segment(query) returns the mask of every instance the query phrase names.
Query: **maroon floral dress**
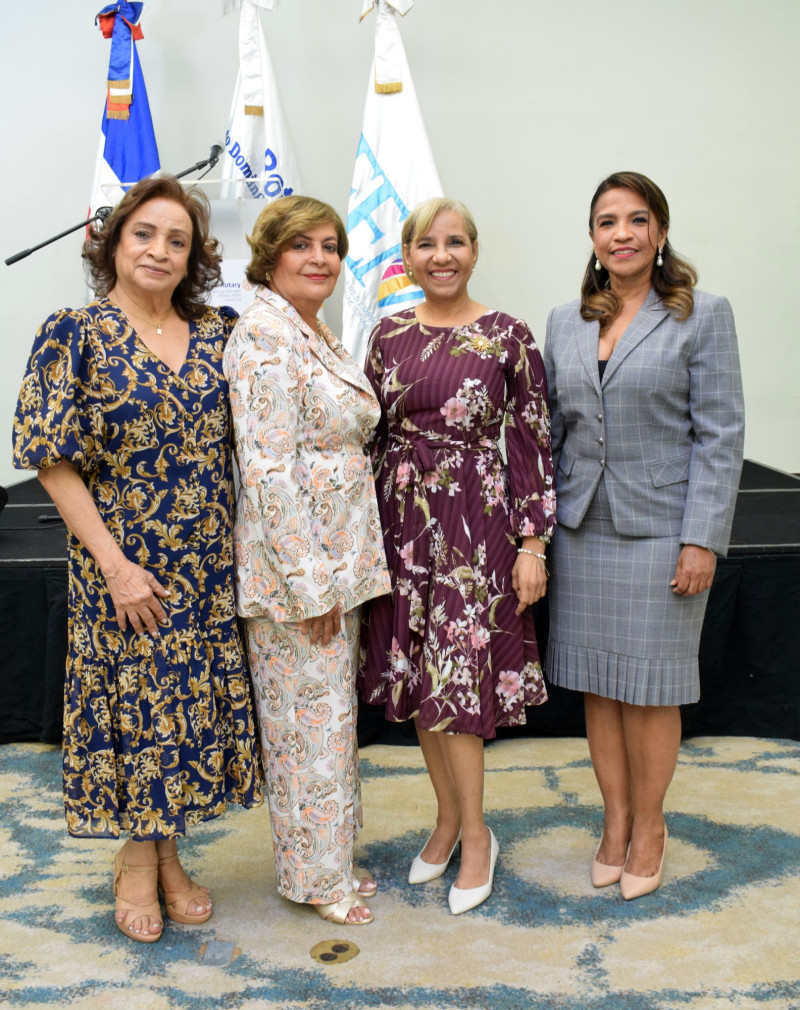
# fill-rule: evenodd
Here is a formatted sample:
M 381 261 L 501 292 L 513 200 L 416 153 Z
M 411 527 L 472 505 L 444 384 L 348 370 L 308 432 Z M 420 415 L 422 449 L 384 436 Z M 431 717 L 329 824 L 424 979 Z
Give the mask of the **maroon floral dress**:
M 526 323 L 492 310 L 471 324 L 453 328 L 422 326 L 411 309 L 381 321 L 372 335 L 365 369 L 384 411 L 372 446 L 377 490 L 393 592 L 366 605 L 362 633 L 361 695 L 367 703 L 386 705 L 386 719 L 399 722 L 414 717 L 422 728 L 494 738 L 496 727 L 525 723 L 525 706 L 544 702 L 546 695 L 530 608 L 519 617 L 510 575 L 517 557 L 517 537 L 552 533 L 556 523 L 545 372 L 541 357 Z M 499 448 L 503 429 L 508 464 Z

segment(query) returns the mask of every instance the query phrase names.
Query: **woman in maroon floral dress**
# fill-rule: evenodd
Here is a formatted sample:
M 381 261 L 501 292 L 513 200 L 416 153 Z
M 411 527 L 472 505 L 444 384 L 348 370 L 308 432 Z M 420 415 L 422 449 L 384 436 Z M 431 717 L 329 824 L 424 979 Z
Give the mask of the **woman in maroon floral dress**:
M 362 695 L 366 702 L 386 705 L 386 718 L 394 722 L 413 718 L 438 803 L 437 826 L 410 868 L 409 883 L 422 883 L 442 876 L 460 837 L 462 863 L 448 900 L 454 915 L 479 905 L 491 892 L 498 845 L 483 818 L 483 740 L 494 738 L 496 727 L 524 724 L 526 707 L 547 700 L 529 605 L 546 593 L 544 546 L 556 525 L 546 384 L 541 357 L 526 323 L 473 301 L 466 288 L 478 255 L 477 230 L 465 206 L 440 197 L 420 204 L 405 221 L 402 238 L 405 273 L 424 290 L 426 302 L 381 321 L 372 334 L 365 370 L 383 407 L 373 458 L 393 594 L 370 602 L 363 629 Z M 503 463 L 499 442 L 504 428 L 508 464 Z

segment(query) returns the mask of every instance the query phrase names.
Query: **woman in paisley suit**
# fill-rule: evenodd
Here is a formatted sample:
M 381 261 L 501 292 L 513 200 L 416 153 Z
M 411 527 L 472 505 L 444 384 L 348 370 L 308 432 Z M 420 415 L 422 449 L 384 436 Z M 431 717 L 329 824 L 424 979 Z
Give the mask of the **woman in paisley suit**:
M 362 899 L 377 890 L 371 876 L 353 868 L 353 850 L 361 815 L 356 739 L 355 675 L 360 603 L 389 590 L 371 467 L 364 448 L 380 416 L 379 406 L 363 373 L 316 315 L 334 288 L 348 247 L 344 226 L 332 207 L 308 197 L 289 196 L 274 201 L 262 211 L 249 238 L 252 254 L 246 277 L 258 286 L 255 299 L 239 320 L 224 355 L 224 368 L 230 388 L 237 457 L 241 481 L 234 532 L 238 613 L 246 619 L 247 643 L 260 723 L 279 893 L 294 902 L 312 904 L 323 918 L 354 925 L 372 922 L 372 914 Z
M 236 315 L 229 309 L 209 309 L 202 300 L 220 277 L 216 240 L 209 237 L 209 207 L 203 194 L 184 190 L 174 178 L 145 179 L 131 188 L 99 231 L 91 232 L 83 253 L 97 299 L 81 309 L 57 311 L 45 321 L 36 339 L 21 390 L 14 428 L 14 460 L 19 467 L 34 468 L 67 524 L 69 549 L 69 648 L 65 691 L 64 784 L 67 827 L 77 837 L 115 837 L 127 830 L 131 836 L 115 859 L 116 926 L 140 942 L 154 942 L 163 932 L 158 890 L 162 890 L 167 916 L 181 923 L 203 923 L 212 915 L 208 890 L 193 883 L 180 866 L 176 840 L 189 826 L 221 814 L 229 798 L 250 807 L 261 802 L 261 780 L 245 666 L 236 626 L 232 563 L 233 488 L 226 384 L 221 371 L 222 351 Z

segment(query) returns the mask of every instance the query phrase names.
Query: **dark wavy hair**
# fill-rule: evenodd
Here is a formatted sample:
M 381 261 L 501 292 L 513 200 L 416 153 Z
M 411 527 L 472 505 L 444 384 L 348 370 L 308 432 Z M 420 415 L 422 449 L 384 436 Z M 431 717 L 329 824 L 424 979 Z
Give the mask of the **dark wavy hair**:
M 273 200 L 261 211 L 247 240 L 251 250 L 251 259 L 246 271 L 246 278 L 253 284 L 267 285 L 266 275 L 276 267 L 284 248 L 292 239 L 320 225 L 332 225 L 337 237 L 337 250 L 340 260 L 344 261 L 349 248 L 345 226 L 333 207 L 314 198 L 298 195 L 289 195 Z
M 144 204 L 155 199 L 169 199 L 180 205 L 188 213 L 192 226 L 192 235 L 186 275 L 172 294 L 172 303 L 179 316 L 185 320 L 198 318 L 204 313 L 206 296 L 221 280 L 221 257 L 218 241 L 209 234 L 211 211 L 209 201 L 203 192 L 196 188 L 185 189 L 174 176 L 164 175 L 141 180 L 131 187 L 109 215 L 102 228 L 90 226 L 89 235 L 83 247 L 82 254 L 89 283 L 98 298 L 111 292 L 117 281 L 115 256 L 122 228 L 131 214 Z
M 667 308 L 680 320 L 688 318 L 694 307 L 693 289 L 697 283 L 698 275 L 693 266 L 674 251 L 667 237 L 661 253 L 663 265 L 659 267 L 654 261 L 651 273 L 651 285 Z M 668 203 L 661 189 L 652 180 L 639 173 L 627 171 L 613 173 L 600 183 L 591 200 L 589 230 L 593 235 L 596 204 L 602 195 L 613 189 L 628 189 L 640 196 L 657 222 L 659 230 L 668 229 L 670 220 Z M 595 271 L 595 253 L 591 254 L 582 283 L 580 314 L 587 321 L 599 320 L 601 327 L 609 325 L 621 311 L 621 300 L 611 291 L 608 271 L 604 267 Z

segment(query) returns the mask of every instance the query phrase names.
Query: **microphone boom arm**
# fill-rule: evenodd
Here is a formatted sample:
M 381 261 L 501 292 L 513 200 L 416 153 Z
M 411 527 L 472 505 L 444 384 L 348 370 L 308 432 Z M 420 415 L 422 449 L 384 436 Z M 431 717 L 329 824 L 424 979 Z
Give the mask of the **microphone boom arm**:
M 5 260 L 5 265 L 11 265 L 50 244 L 83 227 L 87 226 L 97 220 L 104 221 L 112 211 L 112 207 L 100 207 L 95 214 L 87 220 L 73 226 L 35 246 L 17 253 Z M 216 165 L 224 149 L 219 143 L 211 146 L 209 157 L 176 174 L 174 178 L 179 179 L 193 172 L 208 167 L 208 171 Z
M 174 178 L 179 179 L 193 172 L 206 168 L 211 169 L 216 165 L 223 150 L 222 146 L 218 144 L 214 144 L 211 148 L 209 157 L 176 174 Z
M 42 248 L 54 242 L 79 229 L 87 226 L 97 220 L 104 221 L 111 212 L 112 207 L 104 206 L 99 208 L 93 216 L 32 247 L 17 253 L 5 260 L 5 265 L 10 265 L 28 256 Z

